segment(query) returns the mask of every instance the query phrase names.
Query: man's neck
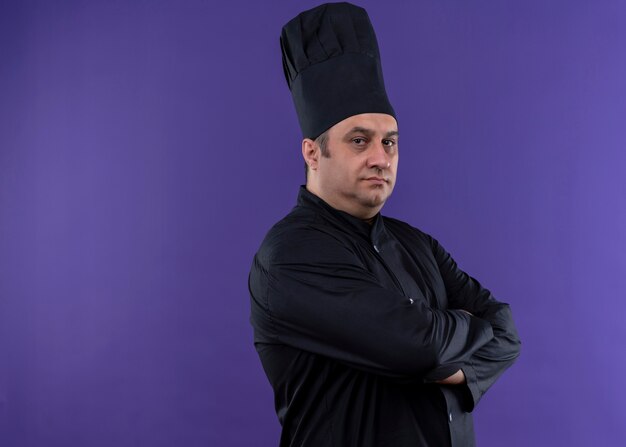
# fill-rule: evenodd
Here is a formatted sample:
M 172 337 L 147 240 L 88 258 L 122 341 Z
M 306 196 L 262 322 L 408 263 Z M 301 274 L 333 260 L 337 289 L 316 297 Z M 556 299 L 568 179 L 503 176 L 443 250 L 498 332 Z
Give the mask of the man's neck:
M 353 217 L 372 225 L 376 216 L 380 210 L 370 216 L 364 217 L 355 213 L 348 209 L 344 209 L 344 208 L 328 200 L 313 187 L 308 183 L 305 186 L 308 192 L 316 196 L 323 201 L 328 205 L 334 209 L 348 214 Z

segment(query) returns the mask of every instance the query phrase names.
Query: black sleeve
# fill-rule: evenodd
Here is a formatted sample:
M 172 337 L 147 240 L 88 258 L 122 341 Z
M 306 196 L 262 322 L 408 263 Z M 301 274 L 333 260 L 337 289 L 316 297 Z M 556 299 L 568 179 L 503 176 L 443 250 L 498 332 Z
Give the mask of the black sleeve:
M 469 362 L 472 355 L 493 337 L 491 326 L 488 322 L 459 310 L 434 310 L 422 303 L 426 300 L 410 300 L 395 291 L 382 287 L 377 280 L 361 263 L 357 255 L 340 241 L 324 233 L 312 229 L 298 232 L 296 237 L 292 234 L 287 238 L 278 236 L 265 242 L 265 246 L 255 257 L 249 279 L 252 307 L 251 320 L 255 328 L 255 343 L 279 343 L 334 359 L 366 371 L 401 379 L 421 379 L 429 372 L 441 365 L 462 364 Z
M 471 398 L 466 406 L 468 411 L 472 410 L 482 396 L 514 361 L 519 356 L 521 343 L 513 320 L 509 305 L 496 300 L 489 290 L 481 286 L 479 282 L 458 268 L 457 264 L 452 258 L 436 240 L 431 238 L 433 252 L 446 287 L 449 309 L 462 309 L 489 323 L 493 330 L 494 337 L 489 342 L 473 353 L 462 368 L 466 377 L 468 391 Z

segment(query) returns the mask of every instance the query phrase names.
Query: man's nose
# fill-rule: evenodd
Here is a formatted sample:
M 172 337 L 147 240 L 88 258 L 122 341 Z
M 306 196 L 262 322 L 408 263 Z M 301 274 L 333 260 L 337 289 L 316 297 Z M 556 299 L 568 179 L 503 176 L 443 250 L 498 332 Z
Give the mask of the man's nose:
M 386 150 L 382 142 L 377 142 L 371 147 L 371 151 L 370 155 L 368 159 L 368 167 L 380 169 L 385 169 L 390 167 L 390 156 Z

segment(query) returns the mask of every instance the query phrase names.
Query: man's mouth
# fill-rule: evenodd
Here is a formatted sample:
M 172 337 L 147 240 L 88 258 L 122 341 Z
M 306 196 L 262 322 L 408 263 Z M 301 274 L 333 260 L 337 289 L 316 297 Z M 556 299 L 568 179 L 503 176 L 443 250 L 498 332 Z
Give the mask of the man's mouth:
M 374 183 L 381 184 L 387 183 L 387 179 L 386 179 L 382 177 L 374 176 L 363 179 L 366 181 Z

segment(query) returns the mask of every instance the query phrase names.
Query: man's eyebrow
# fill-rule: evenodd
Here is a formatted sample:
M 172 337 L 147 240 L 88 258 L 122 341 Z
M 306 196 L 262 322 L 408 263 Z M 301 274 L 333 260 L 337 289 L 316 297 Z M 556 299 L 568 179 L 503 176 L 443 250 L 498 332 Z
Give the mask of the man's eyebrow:
M 375 133 L 370 129 L 365 128 L 357 126 L 355 127 L 354 127 L 345 135 L 350 135 L 356 133 L 362 133 L 370 135 L 370 134 Z
M 351 134 L 357 133 L 361 133 L 369 135 L 373 134 L 375 132 L 372 130 L 367 128 L 356 126 L 357 127 L 353 127 L 350 131 L 346 133 L 346 136 L 353 135 Z M 399 136 L 399 134 L 397 130 L 392 130 L 394 131 L 390 131 L 385 134 L 385 138 L 388 138 L 392 136 Z

